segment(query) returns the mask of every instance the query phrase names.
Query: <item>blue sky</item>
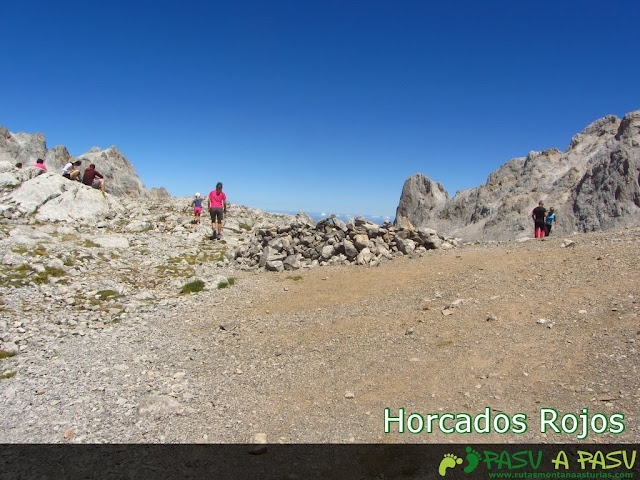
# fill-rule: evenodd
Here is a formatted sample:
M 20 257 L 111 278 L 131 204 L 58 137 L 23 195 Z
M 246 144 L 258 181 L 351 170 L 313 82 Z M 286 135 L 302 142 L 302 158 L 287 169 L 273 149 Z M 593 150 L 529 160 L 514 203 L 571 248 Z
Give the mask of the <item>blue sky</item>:
M 62 144 L 76 157 L 94 147 L 117 146 L 131 161 L 147 187 L 164 186 L 175 196 L 206 192 L 222 181 L 230 201 L 267 210 L 297 210 L 394 216 L 404 181 L 418 171 L 443 184 L 449 193 L 483 184 L 489 174 L 509 159 L 553 147 L 565 150 L 572 136 L 593 121 L 608 114 L 622 115 L 640 108 L 640 36 L 637 29 L 640 2 L 564 1 L 361 1 L 339 0 L 76 2 L 3 2 L 0 124 L 15 132 L 44 132 L 48 148 Z

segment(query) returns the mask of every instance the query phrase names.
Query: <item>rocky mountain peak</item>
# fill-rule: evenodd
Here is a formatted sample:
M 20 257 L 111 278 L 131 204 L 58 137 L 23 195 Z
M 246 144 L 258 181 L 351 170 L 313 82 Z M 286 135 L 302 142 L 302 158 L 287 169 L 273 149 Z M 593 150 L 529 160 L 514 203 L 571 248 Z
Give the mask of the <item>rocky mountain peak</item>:
M 50 173 L 60 173 L 65 164 L 77 160 L 82 160 L 81 170 L 93 163 L 96 165 L 96 169 L 106 177 L 107 192 L 119 197 L 126 196 L 132 197 L 147 196 L 148 192 L 145 186 L 138 176 L 132 164 L 118 148 L 114 146 L 104 149 L 94 146 L 87 152 L 77 157 L 73 157 L 68 151 L 66 147 L 60 145 L 47 149 L 45 135 L 38 133 L 33 134 L 25 133 L 13 133 L 4 127 L 0 127 L 0 161 L 4 161 L 14 164 L 20 162 L 25 166 L 32 166 L 38 158 L 44 159 Z
M 405 182 L 396 214 L 396 223 L 409 222 L 416 227 L 434 228 L 448 235 L 454 235 L 470 240 L 510 240 L 530 237 L 531 231 L 530 212 L 541 199 L 548 206 L 554 206 L 558 215 L 557 234 L 564 234 L 605 229 L 640 223 L 640 111 L 633 111 L 621 119 L 612 114 L 595 121 L 573 137 L 565 153 L 555 147 L 541 152 L 531 152 L 525 157 L 511 159 L 490 175 L 484 185 L 459 192 L 449 200 L 443 187 L 437 196 L 432 193 L 434 183 L 422 174 L 412 176 Z

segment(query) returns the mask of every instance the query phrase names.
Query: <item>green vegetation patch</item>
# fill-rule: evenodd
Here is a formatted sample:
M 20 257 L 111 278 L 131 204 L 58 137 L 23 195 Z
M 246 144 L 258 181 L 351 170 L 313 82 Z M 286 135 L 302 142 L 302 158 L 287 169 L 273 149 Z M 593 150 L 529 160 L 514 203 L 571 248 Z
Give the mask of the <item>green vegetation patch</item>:
M 50 277 L 62 277 L 66 274 L 64 270 L 52 267 L 45 267 L 45 271 L 38 272 L 28 264 L 23 264 L 12 269 L 0 279 L 0 284 L 4 286 L 24 286 L 31 282 L 38 284 L 48 283 Z
M 32 257 L 40 256 L 38 257 L 48 256 L 48 252 L 44 246 L 40 245 L 36 246 L 35 248 L 31 250 L 24 245 L 19 245 L 12 248 L 12 252 L 16 253 L 21 255 L 26 254 Z
M 303 279 L 304 278 L 300 275 L 297 275 L 293 276 L 288 276 L 285 278 L 294 281 L 298 281 Z
M 10 351 L 0 350 L 0 360 L 8 358 L 10 358 L 16 355 L 15 352 Z
M 203 290 L 205 286 L 204 282 L 201 280 L 195 280 L 195 281 L 185 284 L 182 288 L 180 293 L 185 294 L 195 293 L 199 292 Z
M 6 371 L 2 373 L 0 373 L 0 380 L 9 379 L 15 376 L 17 372 L 13 371 Z
M 79 241 L 79 237 L 77 235 L 71 234 L 64 234 L 60 236 L 60 240 L 63 242 L 75 242 Z
M 221 281 L 216 288 L 221 289 L 227 288 L 234 285 L 235 283 L 235 278 L 233 277 L 229 277 L 225 283 L 225 281 Z
M 191 253 L 169 258 L 168 263 L 171 265 L 181 264 L 184 260 L 188 265 L 195 265 L 199 263 L 205 263 L 223 261 L 227 250 L 226 246 L 220 247 L 214 249 L 206 248 L 210 246 L 205 244 L 202 249 L 197 253 Z
M 113 290 L 107 290 L 109 289 L 105 290 L 102 290 L 97 292 L 95 296 L 100 300 L 105 300 L 118 297 L 121 295 L 119 293 Z
M 100 245 L 90 240 L 87 240 L 82 243 L 82 246 L 91 248 L 95 248 L 100 247 Z
M 45 267 L 45 272 L 39 272 L 34 275 L 32 279 L 36 284 L 43 284 L 48 282 L 50 277 L 55 277 L 59 278 L 65 276 L 65 271 L 54 267 Z
M 189 267 L 185 267 L 180 265 L 161 265 L 155 267 L 157 271 L 157 277 L 186 277 L 193 276 L 195 273 L 193 269 Z

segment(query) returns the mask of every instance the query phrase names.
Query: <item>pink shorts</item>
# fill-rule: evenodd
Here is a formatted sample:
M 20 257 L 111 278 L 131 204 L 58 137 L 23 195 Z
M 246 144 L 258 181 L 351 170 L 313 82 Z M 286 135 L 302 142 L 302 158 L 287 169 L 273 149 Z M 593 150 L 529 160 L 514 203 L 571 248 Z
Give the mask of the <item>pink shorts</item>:
M 202 208 L 200 207 L 194 207 L 194 213 L 199 215 L 200 213 L 201 215 Z

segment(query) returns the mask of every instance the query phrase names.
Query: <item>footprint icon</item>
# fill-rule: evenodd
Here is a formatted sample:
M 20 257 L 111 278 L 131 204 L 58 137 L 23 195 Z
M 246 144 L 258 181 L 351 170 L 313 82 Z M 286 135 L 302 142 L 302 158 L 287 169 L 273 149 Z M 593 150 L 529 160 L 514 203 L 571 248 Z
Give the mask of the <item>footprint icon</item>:
M 481 453 L 473 449 L 467 445 L 466 450 L 467 453 L 466 458 L 468 465 L 462 470 L 466 473 L 470 473 L 474 471 L 478 465 L 481 458 Z
M 447 453 L 445 454 L 443 459 L 440 463 L 438 471 L 440 475 L 444 477 L 446 474 L 447 469 L 455 467 L 463 462 L 462 458 L 460 458 L 455 455 Z

